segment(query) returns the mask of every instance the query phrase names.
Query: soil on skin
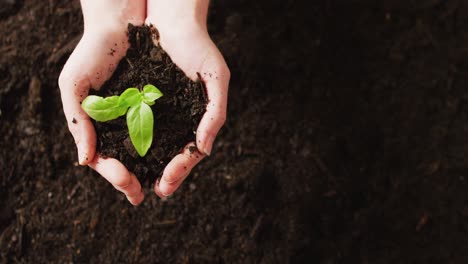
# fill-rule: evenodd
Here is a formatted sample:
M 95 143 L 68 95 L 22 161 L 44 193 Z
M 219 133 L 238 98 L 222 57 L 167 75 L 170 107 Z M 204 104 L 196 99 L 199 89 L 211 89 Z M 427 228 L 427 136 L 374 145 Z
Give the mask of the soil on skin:
M 158 34 L 155 28 L 147 26 L 139 27 L 129 25 L 128 32 L 130 47 L 126 55 L 121 61 L 112 76 L 95 94 L 105 97 L 115 95 L 119 95 L 129 87 L 135 87 L 141 89 L 147 84 L 152 84 L 159 88 L 164 95 L 156 101 L 152 107 L 154 118 L 153 143 L 147 154 L 143 158 L 139 156 L 132 144 L 129 135 L 125 117 L 106 122 L 94 122 L 97 135 L 97 151 L 104 156 L 118 159 L 144 183 L 149 186 L 161 173 L 170 160 L 176 155 L 190 142 L 195 142 L 195 132 L 206 108 L 207 98 L 205 88 L 200 79 L 196 82 L 191 81 L 171 60 L 161 47 L 154 45 L 153 38 L 157 38 Z
M 76 149 L 64 118 L 57 81 L 61 68 L 81 37 L 83 28 L 79 1 L 53 0 L 28 0 L 22 1 L 0 0 L 0 135 L 0 263 L 210 263 L 425 264 L 467 264 L 468 258 L 468 1 L 458 0 L 370 0 L 276 1 L 266 0 L 210 1 L 209 32 L 228 62 L 231 72 L 227 123 L 217 138 L 211 156 L 197 166 L 175 194 L 162 201 L 146 187 L 146 200 L 138 207 L 134 207 L 104 179 L 87 167 L 78 166 Z

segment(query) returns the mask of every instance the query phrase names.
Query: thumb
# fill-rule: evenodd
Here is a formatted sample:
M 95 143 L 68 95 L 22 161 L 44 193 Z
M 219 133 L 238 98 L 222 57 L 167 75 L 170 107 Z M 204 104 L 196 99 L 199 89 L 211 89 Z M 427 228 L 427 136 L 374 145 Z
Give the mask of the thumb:
M 69 129 L 73 136 L 77 145 L 79 161 L 80 165 L 86 165 L 94 158 L 96 149 L 96 134 L 93 125 L 88 116 L 81 107 L 81 103 L 87 96 L 90 88 L 98 88 L 109 78 L 115 69 L 115 67 L 123 56 L 128 48 L 128 42 L 125 30 L 112 30 L 104 34 L 98 34 L 94 32 L 88 33 L 85 32 L 82 38 L 66 63 L 59 77 L 59 84 L 63 106 Z
M 96 147 L 96 135 L 94 127 L 88 116 L 81 107 L 81 102 L 88 94 L 90 87 L 90 82 L 87 75 L 80 75 L 79 66 L 80 68 L 79 44 L 65 65 L 59 77 L 59 84 L 64 113 L 67 120 L 68 127 L 74 139 L 77 146 L 78 154 L 78 160 L 80 165 L 87 165 L 94 158 Z
M 201 77 L 205 84 L 209 100 L 205 113 L 198 127 L 196 136 L 198 149 L 206 155 L 210 155 L 215 138 L 219 131 L 226 121 L 227 100 L 230 75 L 230 71 L 222 56 L 218 50 L 214 49 L 215 50 L 214 54 L 207 59 L 203 67 Z

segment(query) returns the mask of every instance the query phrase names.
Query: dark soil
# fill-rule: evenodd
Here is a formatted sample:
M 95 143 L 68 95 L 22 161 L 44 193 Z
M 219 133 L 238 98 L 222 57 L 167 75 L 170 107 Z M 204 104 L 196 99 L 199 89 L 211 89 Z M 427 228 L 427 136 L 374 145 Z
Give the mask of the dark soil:
M 95 121 L 95 126 L 98 140 L 97 149 L 103 156 L 115 158 L 119 160 L 142 181 L 148 184 L 154 183 L 155 179 L 161 175 L 163 170 L 172 158 L 179 153 L 190 142 L 195 142 L 195 132 L 206 108 L 207 100 L 206 90 L 200 79 L 196 82 L 191 81 L 171 60 L 162 48 L 153 44 L 153 40 L 158 38 L 157 30 L 153 27 L 136 27 L 129 25 L 128 31 L 130 47 L 126 55 L 121 61 L 113 75 L 96 94 L 105 97 L 115 95 L 119 95 L 129 87 L 135 87 L 141 89 L 147 84 L 152 84 L 159 88 L 163 95 L 152 107 L 154 118 L 153 143 L 145 157 L 141 158 L 133 146 L 129 137 L 126 121 L 124 117 L 104 123 Z
M 14 5 L 0 20 L 0 133 L 0 263 L 319 263 L 360 263 L 385 264 L 408 263 L 465 264 L 468 259 L 468 2 L 460 0 L 376 0 L 271 1 L 267 0 L 211 1 L 208 29 L 228 61 L 232 76 L 229 93 L 228 120 L 217 140 L 212 155 L 197 166 L 178 191 L 167 200 L 161 200 L 147 190 L 146 201 L 136 209 L 109 184 L 90 169 L 76 165 L 76 151 L 62 111 L 57 79 L 63 64 L 83 33 L 79 1 L 51 0 L 26 0 L 18 6 Z

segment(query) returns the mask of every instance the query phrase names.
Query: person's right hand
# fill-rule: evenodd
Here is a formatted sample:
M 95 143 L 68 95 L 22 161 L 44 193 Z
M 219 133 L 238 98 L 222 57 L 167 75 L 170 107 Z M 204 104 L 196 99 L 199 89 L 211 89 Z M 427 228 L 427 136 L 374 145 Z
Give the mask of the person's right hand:
M 69 129 L 73 136 L 78 150 L 79 165 L 88 165 L 99 173 L 105 178 L 118 190 L 125 194 L 130 203 L 137 205 L 143 201 L 144 195 L 141 185 L 135 176 L 127 170 L 125 166 L 115 159 L 109 158 L 105 159 L 96 154 L 96 135 L 94 127 L 87 114 L 83 111 L 81 104 L 91 88 L 98 89 L 112 74 L 120 61 L 124 56 L 129 46 L 127 32 L 128 23 L 141 26 L 145 20 L 146 0 L 134 0 L 130 1 L 122 0 L 81 0 L 84 22 L 84 33 L 79 43 L 64 66 L 59 78 L 59 84 L 63 106 Z

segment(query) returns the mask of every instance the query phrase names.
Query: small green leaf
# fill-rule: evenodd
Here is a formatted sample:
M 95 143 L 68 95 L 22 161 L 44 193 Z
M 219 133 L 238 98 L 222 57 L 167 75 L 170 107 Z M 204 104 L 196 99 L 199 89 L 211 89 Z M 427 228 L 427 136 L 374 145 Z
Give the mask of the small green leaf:
M 103 122 L 115 119 L 123 115 L 127 112 L 128 107 L 121 106 L 119 103 L 119 96 L 113 96 L 104 98 L 99 96 L 92 95 L 87 97 L 86 97 L 82 104 L 83 109 L 89 116 L 97 121 Z
M 151 109 L 148 105 L 143 102 L 142 101 L 139 105 L 130 107 L 126 117 L 130 138 L 137 152 L 141 157 L 145 156 L 152 143 L 153 137 L 153 130 L 154 122 L 153 113 Z
M 142 99 L 142 95 L 138 89 L 136 88 L 128 88 L 120 95 L 119 102 L 120 105 L 129 107 L 138 105 L 141 103 Z
M 155 104 L 154 103 L 154 101 L 163 96 L 162 92 L 157 88 L 154 85 L 148 84 L 144 86 L 143 91 L 143 101 L 148 104 L 151 105 Z

